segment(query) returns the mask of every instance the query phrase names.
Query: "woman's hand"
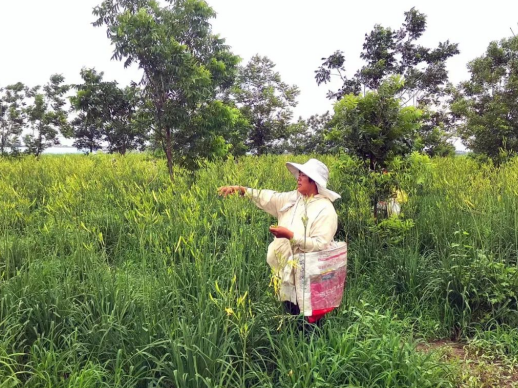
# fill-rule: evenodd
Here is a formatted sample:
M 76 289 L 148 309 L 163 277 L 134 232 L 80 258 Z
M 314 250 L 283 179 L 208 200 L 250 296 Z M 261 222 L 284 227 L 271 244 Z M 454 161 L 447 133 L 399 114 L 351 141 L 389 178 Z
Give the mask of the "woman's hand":
M 246 191 L 244 187 L 240 186 L 225 186 L 218 188 L 218 194 L 221 196 L 226 197 L 237 192 L 241 195 L 244 195 L 245 191 Z
M 272 233 L 275 237 L 280 238 L 285 238 L 289 240 L 293 239 L 294 234 L 293 232 L 286 228 L 281 226 L 271 226 L 269 229 L 270 233 Z

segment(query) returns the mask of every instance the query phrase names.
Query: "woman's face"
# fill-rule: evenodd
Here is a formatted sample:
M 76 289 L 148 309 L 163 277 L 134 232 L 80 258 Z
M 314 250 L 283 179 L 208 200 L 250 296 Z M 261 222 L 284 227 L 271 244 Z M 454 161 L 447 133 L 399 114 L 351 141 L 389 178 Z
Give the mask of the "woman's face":
M 316 190 L 316 184 L 311 181 L 310 183 L 310 178 L 302 172 L 299 172 L 298 178 L 297 181 L 297 189 L 301 194 L 306 196 L 309 195 L 314 195 Z

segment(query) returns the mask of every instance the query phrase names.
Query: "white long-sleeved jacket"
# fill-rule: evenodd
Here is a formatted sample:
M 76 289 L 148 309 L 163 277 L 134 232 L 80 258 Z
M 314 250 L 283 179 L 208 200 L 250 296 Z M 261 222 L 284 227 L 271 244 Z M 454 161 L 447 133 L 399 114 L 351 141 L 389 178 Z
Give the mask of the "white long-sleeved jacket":
M 271 190 L 260 190 L 247 188 L 247 194 L 257 206 L 278 219 L 278 225 L 285 227 L 293 232 L 294 236 L 291 242 L 284 238 L 275 238 L 268 248 L 267 261 L 275 273 L 282 278 L 280 300 L 289 300 L 296 304 L 295 285 L 293 264 L 288 263 L 292 255 L 303 252 L 313 252 L 325 250 L 332 241 L 337 230 L 337 215 L 331 200 L 321 195 L 310 197 L 304 197 L 297 191 L 279 193 Z M 305 230 L 303 219 L 307 216 L 307 226 Z

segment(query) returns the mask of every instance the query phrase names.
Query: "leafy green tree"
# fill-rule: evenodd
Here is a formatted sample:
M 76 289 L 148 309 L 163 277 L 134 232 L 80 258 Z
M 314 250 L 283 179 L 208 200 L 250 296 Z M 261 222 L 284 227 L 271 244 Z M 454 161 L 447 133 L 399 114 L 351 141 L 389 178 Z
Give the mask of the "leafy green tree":
M 70 98 L 71 108 L 77 112 L 77 116 L 72 120 L 73 136 L 75 140 L 73 144 L 78 150 L 87 150 L 91 153 L 102 148 L 103 126 L 104 112 L 105 102 L 103 90 L 103 72 L 99 73 L 94 69 L 81 69 L 82 84 L 75 85 L 76 95 Z
M 441 157 L 455 156 L 455 147 L 450 141 L 453 135 L 450 128 L 454 125 L 452 121 L 451 116 L 445 109 L 436 109 L 438 110 L 423 108 L 423 115 L 421 119 L 422 123 L 419 132 L 419 139 L 415 147 L 416 150 L 420 150 L 432 157 L 436 156 Z
M 237 83 L 233 91 L 233 95 L 237 104 L 250 123 L 251 127 L 246 144 L 251 152 L 259 155 L 264 154 L 281 139 L 286 139 L 290 133 L 290 122 L 293 116 L 291 108 L 297 105 L 296 99 L 300 92 L 296 86 L 287 84 L 282 81 L 279 73 L 274 71 L 275 64 L 269 58 L 255 55 L 248 64 L 240 69 Z
M 518 37 L 513 37 L 499 41 L 490 43 L 484 55 L 471 61 L 467 66 L 471 76 L 469 80 L 460 84 L 456 90 L 451 103 L 451 109 L 457 120 L 458 132 L 464 145 L 476 153 L 484 154 L 499 162 L 500 156 L 518 153 Z
M 65 136 L 70 136 L 70 127 L 67 120 L 67 113 L 64 107 L 66 103 L 64 96 L 70 88 L 68 85 L 64 84 L 65 78 L 61 75 L 55 74 L 50 77 L 50 81 L 43 87 L 43 91 L 40 93 L 40 86 L 35 87 L 28 91 L 27 96 L 33 99 L 32 103 L 28 105 L 26 109 L 29 126 L 32 132 L 24 137 L 24 143 L 27 148 L 27 153 L 38 156 L 48 147 L 59 144 L 59 140 L 58 136 L 60 132 Z
M 131 150 L 143 150 L 148 137 L 147 134 L 147 128 L 140 123 L 138 110 L 142 98 L 140 89 L 135 86 L 126 87 L 122 89 L 118 87 L 116 82 L 109 82 L 106 91 L 106 102 L 103 114 L 104 125 L 103 126 L 103 139 L 107 144 L 108 151 L 111 153 L 115 152 L 123 154 Z
M 404 156 L 412 152 L 419 137 L 419 132 L 423 111 L 413 106 L 402 107 L 400 101 L 397 97 L 404 85 L 400 77 L 394 77 L 382 83 L 376 91 L 369 91 L 364 95 L 348 94 L 335 104 L 334 115 L 329 124 L 328 139 L 334 146 L 349 152 L 368 162 L 371 170 L 378 171 L 386 167 L 388 162 L 396 156 Z
M 290 125 L 288 138 L 277 146 L 278 150 L 278 153 L 288 152 L 294 154 L 307 154 L 311 153 L 324 154 L 332 152 L 331 143 L 327 141 L 325 135 L 332 116 L 327 112 L 321 115 L 316 114 L 311 116 L 305 120 L 301 118 L 295 123 Z
M 218 100 L 214 100 L 197 110 L 196 114 L 192 116 L 189 124 L 191 131 L 185 131 L 178 135 L 178 144 L 183 145 L 176 150 L 178 156 L 182 158 L 182 164 L 191 169 L 196 168 L 200 162 L 198 155 L 204 155 L 206 159 L 210 160 L 230 154 L 238 156 L 244 154 L 246 150 L 244 142 L 249 125 L 246 119 L 237 108 L 228 105 Z M 209 154 L 206 150 L 210 150 Z
M 422 124 L 423 111 L 413 106 L 402 106 L 399 98 L 400 92 L 405 85 L 400 76 L 394 76 L 380 84 L 377 91 L 370 91 L 363 95 L 348 94 L 334 105 L 335 113 L 329 124 L 329 130 L 326 137 L 335 148 L 342 149 L 364 161 L 366 167 L 365 171 L 373 185 L 371 193 L 372 206 L 374 217 L 378 219 L 378 201 L 387 199 L 393 182 L 386 170 L 392 160 L 409 155 L 419 145 L 420 139 L 419 131 Z
M 345 67 L 345 57 L 342 51 L 337 51 L 324 60 L 323 64 L 317 69 L 315 77 L 318 84 L 330 82 L 332 74 L 340 77 L 343 83 L 342 87 L 337 91 L 328 93 L 328 98 L 340 100 L 343 96 L 351 93 L 358 94 L 363 91 L 376 90 L 389 78 L 395 75 L 401 76 L 404 80 L 404 86 L 398 92 L 398 97 L 403 105 L 414 100 L 418 103 L 429 104 L 436 101 L 439 97 L 443 96 L 448 79 L 448 74 L 446 68 L 446 60 L 459 53 L 458 46 L 447 41 L 441 43 L 434 49 L 427 48 L 417 44 L 418 39 L 422 36 L 426 29 L 426 15 L 413 8 L 409 11 L 404 13 L 405 20 L 401 28 L 397 31 L 376 24 L 370 33 L 366 34 L 362 52 L 359 56 L 367 63 L 351 77 L 347 77 Z
M 26 115 L 24 109 L 24 103 L 26 87 L 21 83 L 19 82 L 13 85 L 10 85 L 4 88 L 0 88 L 0 154 L 6 154 L 8 149 L 10 149 L 12 153 L 20 143 L 20 137 L 26 124 Z
M 449 89 L 446 60 L 459 53 L 458 46 L 448 41 L 439 43 L 436 48 L 428 48 L 417 43 L 426 30 L 426 15 L 413 8 L 404 14 L 406 19 L 399 31 L 376 24 L 370 33 L 365 35 L 365 39 L 360 56 L 366 63 L 349 78 L 346 74 L 344 52 L 337 51 L 327 58 L 323 58 L 324 62 L 316 71 L 315 79 L 319 85 L 330 82 L 333 75 L 342 79 L 342 86 L 336 91 L 328 91 L 328 98 L 339 100 L 351 93 L 356 95 L 378 90 L 384 82 L 396 75 L 402 77 L 404 83 L 395 96 L 402 106 L 413 105 L 426 112 L 431 112 L 422 116 L 421 141 L 421 151 L 436 154 L 448 154 L 454 148 L 448 141 L 451 136 L 448 132 L 450 128 L 446 115 L 433 113 L 447 94 Z M 440 118 L 445 120 L 439 122 Z
M 102 148 L 104 142 L 110 153 L 117 152 L 123 154 L 130 150 L 143 149 L 147 138 L 147 128 L 139 124 L 137 109 L 141 102 L 141 94 L 138 87 L 132 86 L 121 89 L 115 81 L 107 82 L 103 80 L 103 72 L 99 73 L 94 69 L 82 69 L 81 73 L 84 83 L 75 86 L 77 90 L 76 95 L 70 98 L 72 108 L 79 112 L 77 116 L 72 122 L 74 129 L 75 147 L 79 149 L 85 149 L 91 152 Z
M 99 6 L 95 7 L 93 12 L 98 18 L 93 25 L 107 27 L 107 34 L 114 48 L 113 59 L 123 60 L 126 67 L 136 63 L 144 74 L 142 81 L 144 98 L 151 102 L 149 108 L 154 120 L 154 138 L 161 143 L 167 158 L 168 170 L 173 180 L 173 162 L 185 163 L 185 155 L 180 152 L 186 147 L 200 151 L 195 157 L 211 156 L 221 150 L 216 141 L 216 148 L 196 147 L 183 143 L 186 139 L 206 145 L 206 139 L 196 135 L 191 124 L 213 101 L 234 83 L 239 58 L 232 54 L 222 38 L 212 33 L 210 21 L 217 14 L 203 0 L 168 0 L 164 6 L 153 0 L 106 0 Z M 224 129 L 211 127 L 211 139 L 225 138 Z

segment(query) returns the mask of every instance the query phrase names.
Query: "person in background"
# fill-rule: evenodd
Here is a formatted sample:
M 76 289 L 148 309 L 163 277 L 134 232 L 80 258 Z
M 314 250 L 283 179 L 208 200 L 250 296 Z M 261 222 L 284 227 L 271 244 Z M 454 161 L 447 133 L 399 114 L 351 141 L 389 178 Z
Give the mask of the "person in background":
M 329 173 L 327 166 L 317 159 L 311 159 L 304 164 L 286 163 L 287 168 L 297 180 L 297 189 L 289 192 L 278 192 L 270 190 L 261 190 L 239 186 L 225 186 L 218 189 L 219 194 L 225 197 L 230 194 L 237 193 L 249 196 L 258 207 L 278 219 L 278 225 L 269 227 L 269 231 L 275 236 L 268 248 L 267 261 L 276 277 L 280 280 L 279 299 L 283 302 L 289 314 L 300 315 L 300 308 L 297 304 L 294 265 L 289 259 L 300 252 L 313 252 L 325 250 L 333 240 L 337 229 L 337 214 L 332 203 L 341 196 L 327 188 Z M 316 322 L 333 309 L 313 311 L 313 315 L 307 319 L 311 323 Z

